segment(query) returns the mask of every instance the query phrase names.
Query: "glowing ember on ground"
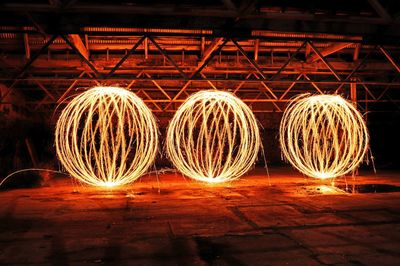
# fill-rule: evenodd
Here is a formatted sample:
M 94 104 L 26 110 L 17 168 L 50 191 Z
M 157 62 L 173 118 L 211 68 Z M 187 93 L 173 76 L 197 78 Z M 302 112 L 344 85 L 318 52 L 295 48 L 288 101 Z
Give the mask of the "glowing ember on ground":
M 125 89 L 113 87 L 96 87 L 81 94 L 72 100 L 62 112 L 56 125 L 55 142 L 58 157 L 65 169 L 75 178 L 85 183 L 96 186 L 111 187 L 119 186 L 132 182 L 144 174 L 155 158 L 158 145 L 158 133 L 156 121 L 151 111 L 139 97 Z
M 368 149 L 369 137 L 366 125 L 361 115 L 352 104 L 348 102 L 340 96 L 336 95 L 319 95 L 311 96 L 306 93 L 295 98 L 286 110 L 283 116 L 280 127 L 280 141 L 283 157 L 301 172 L 309 176 L 322 179 L 338 177 L 355 170 L 365 157 Z
M 189 97 L 178 110 L 169 125 L 166 142 L 167 154 L 177 169 L 185 175 L 197 180 L 213 183 L 229 181 L 238 178 L 250 169 L 255 163 L 261 143 L 257 122 L 250 108 L 238 98 L 231 93 L 213 90 L 197 92 Z
M 319 187 L 318 185 L 316 189 L 322 194 L 345 194 L 346 192 L 336 187 L 332 186 L 324 185 L 320 185 Z

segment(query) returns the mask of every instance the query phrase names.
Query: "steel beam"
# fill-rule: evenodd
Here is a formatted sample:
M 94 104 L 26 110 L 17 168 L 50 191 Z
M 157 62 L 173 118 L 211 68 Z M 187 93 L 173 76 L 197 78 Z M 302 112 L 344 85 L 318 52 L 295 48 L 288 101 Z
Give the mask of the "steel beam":
M 354 82 L 352 83 L 350 83 L 350 98 L 352 102 L 356 107 L 357 105 L 357 84 Z M 355 80 L 353 77 L 352 80 L 352 81 L 356 81 Z
M 246 82 L 245 80 L 241 81 L 240 82 L 235 88 L 233 91 L 234 94 L 236 94 L 239 90 Z M 252 75 L 254 74 L 250 73 L 245 77 L 246 80 Z
M 344 42 L 338 42 L 340 43 L 336 43 L 332 44 L 320 51 L 320 55 L 323 57 L 325 57 L 329 55 L 337 52 L 353 44 L 354 43 Z M 320 57 L 318 54 L 313 54 L 307 58 L 307 61 L 312 63 L 317 61 L 321 58 Z
M 13 79 L 16 79 L 22 76 L 25 72 L 32 64 L 44 51 L 48 49 L 48 48 L 58 36 L 59 35 L 53 35 L 40 49 L 40 50 L 33 55 L 23 67 L 20 71 L 20 72 L 15 75 Z
M 30 58 L 30 54 L 31 54 L 29 42 L 29 37 L 28 33 L 24 33 L 23 36 L 24 42 L 25 54 L 25 58 L 29 60 Z
M 66 97 L 69 93 L 75 86 L 78 82 L 78 79 L 75 79 L 72 83 L 59 98 L 57 101 L 57 104 L 60 104 Z M 85 71 L 83 71 L 79 76 L 79 78 L 83 77 L 83 76 L 85 73 Z
M 93 82 L 97 82 L 97 83 L 109 81 L 117 83 L 118 82 L 131 82 L 132 80 L 141 81 L 149 81 L 153 80 L 162 81 L 175 81 L 179 82 L 184 81 L 184 82 L 199 81 L 207 82 L 208 81 L 201 77 L 188 80 L 182 78 L 160 77 L 144 78 L 140 77 L 138 78 L 129 76 L 123 77 L 99 78 L 94 78 L 91 74 L 87 72 L 89 78 L 81 77 L 83 78 L 69 77 L 45 77 L 35 76 L 31 78 L 20 78 L 15 81 L 27 81 L 31 82 L 35 80 L 52 82 L 57 81 L 74 81 L 76 78 L 80 81 Z M 254 79 L 247 79 L 247 80 L 243 77 L 234 77 L 224 78 L 208 77 L 207 79 L 214 82 L 236 82 L 245 81 L 249 83 L 260 83 L 261 81 L 267 84 L 284 85 L 290 84 L 294 82 L 297 84 L 309 84 L 314 83 L 320 85 L 344 85 L 352 83 L 352 81 L 322 80 L 316 80 L 312 81 L 304 80 L 298 80 L 288 79 L 282 80 Z M 357 81 L 357 84 L 363 84 L 379 86 L 387 86 L 395 87 L 400 86 L 400 82 L 376 81 Z M 5 80 L 9 81 L 9 78 L 0 78 L 0 81 Z M 294 74 L 298 74 L 297 72 Z
M 257 62 L 259 57 L 258 54 L 259 56 L 259 47 L 260 41 L 259 39 L 255 39 L 254 48 L 254 61 Z
M 331 65 L 324 57 L 320 52 L 314 45 L 312 42 L 308 41 L 308 45 L 309 44 L 311 48 L 318 57 L 326 66 L 332 73 L 335 77 L 337 80 L 341 81 L 341 78 L 334 68 Z
M 341 89 L 346 83 L 344 82 L 350 80 L 357 71 L 365 64 L 367 60 L 370 56 L 376 49 L 377 46 L 375 46 L 374 49 L 370 50 L 364 57 L 357 65 L 347 76 L 343 81 L 343 83 L 339 85 L 335 92 L 336 93 L 338 93 Z
M 0 103 L 3 103 L 3 101 L 12 91 L 14 87 L 18 81 L 16 80 L 14 80 L 12 84 L 10 86 L 6 86 L 5 84 L 0 83 L 0 87 L 2 84 L 7 90 L 6 92 L 1 94 L 0 97 Z
M 42 90 L 54 101 L 56 101 L 55 97 L 54 97 L 46 87 L 38 81 L 36 79 L 35 82 L 41 90 Z
M 165 97 L 169 100 L 171 100 L 171 98 L 168 94 L 159 84 L 156 80 L 150 78 L 152 77 L 147 73 L 144 73 L 144 75 L 151 79 L 152 82 L 164 96 L 167 96 Z
M 307 75 L 308 74 L 303 73 L 304 78 L 309 81 L 311 81 L 311 85 L 321 94 L 323 94 L 323 91 L 316 85 L 318 84 L 316 84 L 312 81 L 311 80 Z
M 263 81 L 260 82 L 261 84 L 267 92 L 269 92 L 273 98 L 274 99 L 278 99 L 278 98 L 271 88 L 269 88 L 269 86 Z M 257 74 L 252 74 L 258 79 L 260 79 Z M 268 96 L 269 98 L 271 97 L 269 96 Z
M 215 38 L 208 47 L 204 51 L 202 54 L 201 59 L 199 63 L 199 65 L 203 64 L 207 59 L 215 50 L 219 45 L 223 42 L 224 38 L 220 37 L 216 38 Z
M 298 48 L 286 61 L 279 69 L 270 79 L 271 81 L 273 80 L 281 74 L 281 73 L 289 64 L 307 43 L 308 42 L 303 42 L 303 44 L 299 47 Z M 310 46 L 309 43 L 308 46 Z
M 178 66 L 177 62 L 186 40 L 182 38 L 183 44 L 172 43 L 167 46 L 149 33 L 145 33 L 133 46 L 129 46 L 125 55 L 121 59 L 114 55 L 105 62 L 103 54 L 92 55 L 93 62 L 88 60 L 74 42 L 69 39 L 72 46 L 66 41 L 78 56 L 67 57 L 64 64 L 60 57 L 47 59 L 31 54 L 31 59 L 37 56 L 36 61 L 27 66 L 22 58 L 14 55 L 8 60 L 6 70 L 18 72 L 13 87 L 19 80 L 30 84 L 40 82 L 39 86 L 46 94 L 38 106 L 51 102 L 64 104 L 68 95 L 78 82 L 82 82 L 82 86 L 89 86 L 93 84 L 110 84 L 114 83 L 125 84 L 130 88 L 137 82 L 142 82 L 139 92 L 156 112 L 164 111 L 168 112 L 176 108 L 173 104 L 182 102 L 186 96 L 198 89 L 208 89 L 209 85 L 213 89 L 223 88 L 240 94 L 247 102 L 256 106 L 256 112 L 263 108 L 256 103 L 270 103 L 268 108 L 278 111 L 283 110 L 283 103 L 287 102 L 290 94 L 308 92 L 313 88 L 320 93 L 326 91 L 333 92 L 332 87 L 338 85 L 338 90 L 345 86 L 350 88 L 350 94 L 354 93 L 354 87 L 364 88 L 369 101 L 382 102 L 387 99 L 380 97 L 375 87 L 386 86 L 384 93 L 391 88 L 400 88 L 400 81 L 386 81 L 382 75 L 376 76 L 375 69 L 393 74 L 392 65 L 400 73 L 399 64 L 393 59 L 398 50 L 393 45 L 393 57 L 383 46 L 377 46 L 389 61 L 365 62 L 370 54 L 376 51 L 369 46 L 363 45 L 361 50 L 360 44 L 355 47 L 354 62 L 324 57 L 349 46 L 352 42 L 341 42 L 331 43 L 327 40 L 328 48 L 321 48 L 307 39 L 299 42 L 278 52 L 278 58 L 272 64 L 264 46 L 260 46 L 259 38 L 242 40 L 218 36 L 213 39 L 206 49 L 205 44 L 205 37 L 201 35 L 202 41 L 198 38 L 191 40 L 192 49 L 185 51 L 185 57 Z M 304 56 L 307 52 L 304 46 L 313 52 L 309 61 L 322 60 L 318 64 L 304 61 Z M 55 82 L 64 82 L 60 88 L 66 88 L 66 91 L 48 89 Z M 241 60 L 235 62 L 233 52 L 242 54 L 250 64 Z M 146 59 L 150 48 L 154 51 L 160 51 L 160 55 L 152 56 L 151 61 Z M 153 45 L 143 50 L 137 51 L 147 38 Z M 82 61 L 96 70 L 82 70 Z M 47 43 L 39 49 L 42 54 L 52 43 Z M 12 66 L 22 65 L 23 72 L 15 71 Z M 360 50 L 364 55 L 367 50 L 367 55 L 359 62 L 358 57 Z M 10 81 L 9 75 L 3 74 L 0 80 Z M 128 64 L 121 67 L 135 52 L 139 54 L 131 57 Z M 65 49 L 64 44 L 57 44 L 57 49 Z M 33 63 L 35 67 L 28 74 L 27 70 Z M 353 56 L 353 51 L 345 50 L 346 54 Z M 293 62 L 301 52 L 301 60 Z M 37 51 L 38 46 L 31 46 L 32 51 Z M 102 67 L 97 72 L 95 64 Z M 288 59 L 281 54 L 288 52 Z M 172 66 L 164 64 L 167 59 Z M 220 55 L 219 60 L 214 60 L 216 55 Z M 196 82 L 196 88 L 189 87 Z M 202 58 L 197 59 L 202 50 Z M 51 75 L 46 74 L 51 70 Z M 232 39 L 232 44 L 228 43 Z
M 363 84 L 361 84 L 361 85 L 369 95 L 370 95 L 373 100 L 377 100 L 377 98 L 375 96 L 368 87 L 367 85 Z
M 183 77 L 186 79 L 188 78 L 186 74 L 183 71 L 176 63 L 160 45 L 156 42 L 152 36 L 148 35 L 147 37 L 157 48 L 162 55 L 169 61 L 182 76 Z
M 214 46 L 214 48 L 211 52 L 207 52 L 207 55 L 203 57 L 203 58 L 199 63 L 197 67 L 193 72 L 190 77 L 190 79 L 192 79 L 198 75 L 208 64 L 213 58 L 216 53 L 219 53 L 228 41 L 229 40 L 225 39 L 218 48 L 219 49 L 215 50 L 215 53 L 213 53 L 216 46 Z M 208 48 L 207 50 L 209 50 Z
M 201 73 L 200 74 L 207 82 L 211 87 L 212 89 L 217 90 L 219 89 L 209 80 L 208 79 L 205 75 L 206 74 Z
M 232 39 L 231 40 L 238 49 L 242 54 L 257 71 L 263 79 L 266 79 L 266 77 L 259 65 L 246 53 L 236 40 Z
M 145 39 L 148 39 L 144 36 L 142 36 L 133 46 L 128 53 L 126 53 L 114 67 L 110 70 L 106 76 L 106 78 L 107 78 L 111 77 L 116 70 L 127 60 L 130 55 L 134 53 L 134 52 L 141 44 Z
M 389 53 L 383 46 L 379 46 L 379 50 L 383 53 L 388 60 L 393 66 L 397 71 L 398 72 L 400 73 L 400 67 L 395 61 L 391 55 Z
M 66 36 L 62 35 L 60 35 L 63 40 L 67 43 L 67 45 L 71 47 L 78 55 L 89 67 L 93 72 L 96 77 L 100 77 L 101 75 L 96 68 L 81 52 Z
M 300 80 L 300 79 L 303 75 L 304 74 L 299 74 L 296 78 L 296 80 L 292 82 L 291 83 L 289 86 L 279 98 L 279 100 L 283 100 L 285 97 L 296 84 L 296 81 Z
M 136 93 L 139 94 L 140 94 L 140 92 L 148 98 L 148 99 L 149 100 L 144 102 L 149 102 L 153 104 L 156 108 L 157 111 L 161 111 L 163 110 L 157 102 L 158 101 L 155 101 L 148 93 L 147 94 L 145 90 L 141 89 Z
M 383 7 L 379 1 L 380 0 L 368 0 L 369 3 L 374 9 L 380 17 L 387 21 L 390 21 L 392 18 L 385 8 Z
M 68 36 L 69 40 L 73 43 L 76 48 L 80 53 L 86 60 L 89 60 L 89 52 L 87 48 L 85 46 L 81 38 L 78 34 L 69 34 Z

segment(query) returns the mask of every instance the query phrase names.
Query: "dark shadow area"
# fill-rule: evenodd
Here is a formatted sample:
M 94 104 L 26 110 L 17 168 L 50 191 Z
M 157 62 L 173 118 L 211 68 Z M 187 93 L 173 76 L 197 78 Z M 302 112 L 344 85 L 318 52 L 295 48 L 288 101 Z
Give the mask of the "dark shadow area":
M 346 188 L 346 185 L 341 185 L 335 186 L 338 188 L 343 190 L 344 191 L 351 193 L 355 192 L 356 193 L 385 193 L 400 192 L 400 186 L 398 186 L 387 184 L 363 184 L 361 185 L 357 185 L 353 186 L 349 185 Z
M 217 243 L 213 243 L 210 239 L 198 237 L 194 238 L 198 248 L 198 254 L 201 259 L 208 265 L 220 265 L 221 262 L 225 262 L 228 265 L 243 265 L 245 264 L 232 256 L 229 252 L 229 246 L 222 244 Z
M 32 168 L 51 169 L 57 169 L 57 163 L 54 145 L 54 135 L 53 128 L 44 122 L 37 122 L 21 120 L 16 120 L 15 122 L 3 123 L 0 127 L 0 180 L 12 173 L 19 170 Z M 33 171 L 29 171 L 15 174 L 8 179 L 0 188 L 0 190 L 15 188 L 30 188 L 45 185 L 50 177 L 49 172 Z
M 400 157 L 398 153 L 400 149 L 399 127 L 400 123 L 400 112 L 394 112 L 390 113 L 386 112 L 372 112 L 368 114 L 368 124 L 367 124 L 370 136 L 370 145 L 372 154 L 375 159 L 375 164 L 377 169 L 400 169 Z

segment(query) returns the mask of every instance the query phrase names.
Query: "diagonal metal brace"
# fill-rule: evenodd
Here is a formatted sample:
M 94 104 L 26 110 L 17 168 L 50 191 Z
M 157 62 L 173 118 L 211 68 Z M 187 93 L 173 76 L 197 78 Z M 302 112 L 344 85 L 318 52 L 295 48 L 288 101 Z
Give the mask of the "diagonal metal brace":
M 84 62 L 88 65 L 95 75 L 95 77 L 101 77 L 101 73 L 99 73 L 95 66 L 88 60 L 66 36 L 62 35 L 59 36 L 67 43 L 68 47 L 69 46 L 75 51 Z
M 232 39 L 231 40 L 232 42 L 249 62 L 257 71 L 263 79 L 266 79 L 266 77 L 260 66 L 250 57 L 247 54 L 243 49 L 237 42 L 236 40 Z
M 168 54 L 154 39 L 151 35 L 147 36 L 147 37 L 156 47 L 163 56 L 169 61 L 182 76 L 183 77 L 186 79 L 188 79 L 188 77 L 184 71 L 183 73 L 183 71 L 176 63 Z
M 113 75 L 114 72 L 127 60 L 129 56 L 133 54 L 135 51 L 142 43 L 145 39 L 147 37 L 143 36 L 142 36 L 130 50 L 128 53 L 124 55 L 121 59 L 109 72 L 106 76 L 106 78 L 108 78 Z

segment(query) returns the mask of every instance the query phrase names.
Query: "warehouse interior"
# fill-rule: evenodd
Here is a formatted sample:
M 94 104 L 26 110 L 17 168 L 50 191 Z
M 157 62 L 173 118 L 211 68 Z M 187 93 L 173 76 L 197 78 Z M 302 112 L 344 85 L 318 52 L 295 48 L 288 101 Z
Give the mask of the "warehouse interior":
M 259 0 L 96 1 L 86 0 L 5 1 L 0 2 L 0 181 L 15 171 L 26 169 L 47 169 L 55 171 L 25 171 L 14 175 L 0 186 L 0 265 L 73 265 L 96 264 L 120 265 L 330 265 L 399 265 L 400 261 L 400 140 L 399 135 L 400 109 L 400 9 L 396 0 L 315 1 Z M 64 171 L 57 157 L 54 141 L 54 129 L 61 112 L 75 96 L 95 86 L 114 86 L 126 88 L 141 98 L 156 117 L 159 130 L 159 151 L 150 172 L 128 186 L 113 189 L 95 188 L 79 183 Z M 250 107 L 258 121 L 264 154 L 260 153 L 254 167 L 238 180 L 219 184 L 207 184 L 186 178 L 174 168 L 164 150 L 167 127 L 177 110 L 188 97 L 196 92 L 211 89 L 231 92 Z M 352 174 L 332 180 L 321 180 L 303 175 L 283 160 L 279 139 L 279 125 L 285 109 L 295 96 L 303 93 L 320 94 L 337 94 L 354 104 L 365 120 L 370 136 L 368 159 Z

